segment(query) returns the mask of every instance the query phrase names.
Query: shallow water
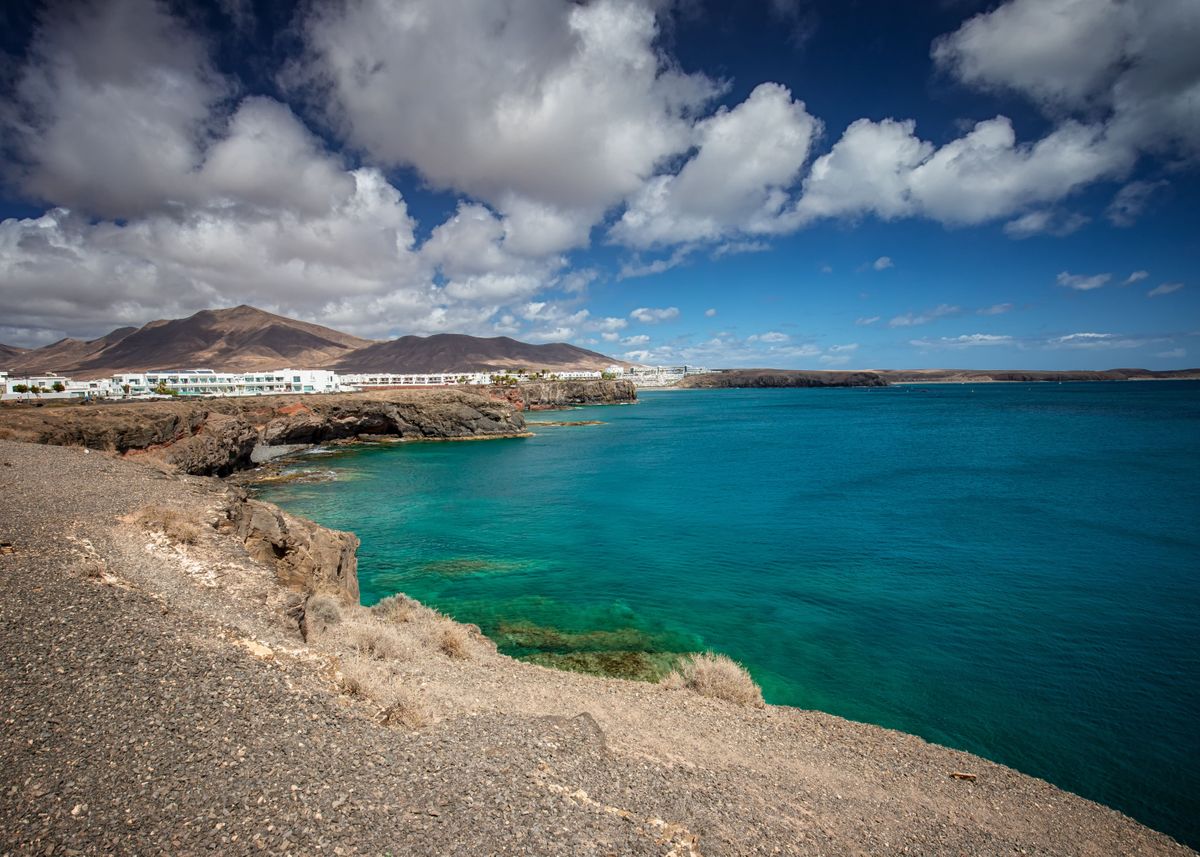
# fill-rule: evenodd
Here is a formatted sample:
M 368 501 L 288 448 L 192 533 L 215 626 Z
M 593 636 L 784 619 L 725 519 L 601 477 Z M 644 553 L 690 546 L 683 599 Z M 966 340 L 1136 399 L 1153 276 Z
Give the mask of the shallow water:
M 1200 382 L 906 386 L 880 389 L 646 392 L 638 405 L 532 415 L 530 420 L 602 419 L 603 425 L 536 427 L 536 437 L 485 443 L 363 446 L 321 458 L 321 466 L 355 478 L 342 483 L 268 485 L 264 496 L 298 513 L 361 536 L 360 579 L 366 604 L 399 590 L 481 626 L 513 654 L 578 657 L 574 652 L 722 650 L 748 665 L 771 702 L 814 708 L 899 729 L 986 756 L 1120 809 L 1193 845 L 1200 845 L 1200 730 Z

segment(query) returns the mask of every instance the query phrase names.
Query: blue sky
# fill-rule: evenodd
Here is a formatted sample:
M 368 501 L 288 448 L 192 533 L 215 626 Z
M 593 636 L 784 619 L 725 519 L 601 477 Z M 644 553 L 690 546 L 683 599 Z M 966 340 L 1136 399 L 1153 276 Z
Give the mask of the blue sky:
M 924 4 L 779 0 L 733 4 L 687 0 L 531 0 L 510 4 L 463 0 L 289 4 L 225 0 L 206 5 L 106 0 L 92 3 L 7 4 L 0 13 L 0 139 L 5 163 L 0 207 L 0 342 L 30 346 L 243 302 L 373 337 L 447 331 L 571 342 L 638 362 L 790 367 L 1178 368 L 1200 364 L 1197 204 L 1200 199 L 1200 5 L 1193 0 L 953 0 Z

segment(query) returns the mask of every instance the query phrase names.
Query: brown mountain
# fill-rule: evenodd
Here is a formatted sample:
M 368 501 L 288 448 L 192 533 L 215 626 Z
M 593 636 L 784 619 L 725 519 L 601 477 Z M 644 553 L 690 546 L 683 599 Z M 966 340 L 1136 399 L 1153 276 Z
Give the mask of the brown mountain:
M 183 319 L 153 321 L 140 328 L 121 328 L 104 337 L 86 342 L 69 339 L 21 355 L 13 364 L 14 370 L 25 372 L 53 371 L 81 377 L 98 377 L 121 371 L 201 367 L 237 371 L 292 367 L 307 368 L 331 364 L 349 352 L 371 342 L 318 325 L 297 321 L 244 305 L 229 309 L 202 311 Z
M 107 376 L 117 372 L 156 369 L 207 368 L 223 371 L 249 371 L 284 368 L 326 368 L 346 372 L 420 372 L 489 370 L 521 367 L 555 369 L 601 369 L 615 363 L 610 357 L 563 343 L 532 345 L 505 337 L 481 338 L 447 333 L 428 337 L 407 336 L 396 340 L 379 342 L 356 337 L 320 325 L 298 321 L 244 305 L 229 309 L 202 311 L 183 319 L 153 321 L 140 328 L 123 327 L 101 338 L 90 340 L 65 339 L 43 348 L 0 355 L 0 359 L 13 374 L 51 372 L 83 378 Z
M 11 346 L 0 343 L 0 371 L 7 371 L 9 364 L 27 351 L 26 349 L 15 346 Z
M 334 368 L 341 372 L 428 372 L 485 371 L 521 368 L 564 370 L 601 370 L 619 361 L 596 352 L 563 343 L 535 345 L 504 337 L 482 338 L 458 334 L 439 334 L 428 337 L 408 336 L 373 344 L 346 355 Z

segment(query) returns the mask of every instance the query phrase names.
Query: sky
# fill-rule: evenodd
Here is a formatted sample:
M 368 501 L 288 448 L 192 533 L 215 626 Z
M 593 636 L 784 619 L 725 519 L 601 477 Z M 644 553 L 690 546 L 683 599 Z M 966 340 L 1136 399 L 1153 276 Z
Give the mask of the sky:
M 1200 365 L 1200 0 L 929 0 L 920 4 L 853 0 L 329 0 L 325 2 L 108 0 L 40 3 L 9 0 L 0 5 L 0 342 L 28 347 L 243 303 L 373 338 L 446 332 L 572 343 L 638 363 L 795 368 L 1180 368 Z

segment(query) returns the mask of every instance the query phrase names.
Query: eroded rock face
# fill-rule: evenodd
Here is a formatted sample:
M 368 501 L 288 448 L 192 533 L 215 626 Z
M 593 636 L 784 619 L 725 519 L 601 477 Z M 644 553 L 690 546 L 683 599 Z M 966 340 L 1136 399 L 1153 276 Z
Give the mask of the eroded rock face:
M 219 414 L 207 414 L 204 421 L 193 434 L 183 436 L 171 444 L 166 451 L 166 461 L 177 470 L 188 474 L 225 476 L 235 471 L 249 466 L 251 455 L 258 441 L 258 431 L 242 418 Z
M 577 381 L 553 381 L 521 383 L 515 387 L 492 387 L 493 394 L 503 398 L 522 410 L 540 410 L 596 404 L 615 404 L 633 402 L 637 400 L 636 386 L 633 382 L 624 380 L 581 380 Z
M 251 455 L 256 445 L 310 444 L 371 434 L 417 439 L 518 436 L 525 431 L 524 419 L 513 405 L 482 393 L 465 390 L 401 390 L 364 393 L 191 401 L 185 400 L 44 408 L 7 408 L 0 411 L 0 438 L 65 446 L 80 446 L 140 457 L 186 474 L 222 476 L 252 466 Z
M 356 550 L 361 541 L 353 534 L 329 529 L 286 513 L 274 505 L 238 496 L 230 508 L 229 515 L 235 529 L 252 558 L 276 569 L 276 577 L 279 583 L 291 589 L 311 594 L 326 593 L 335 595 L 348 603 L 359 603 Z

